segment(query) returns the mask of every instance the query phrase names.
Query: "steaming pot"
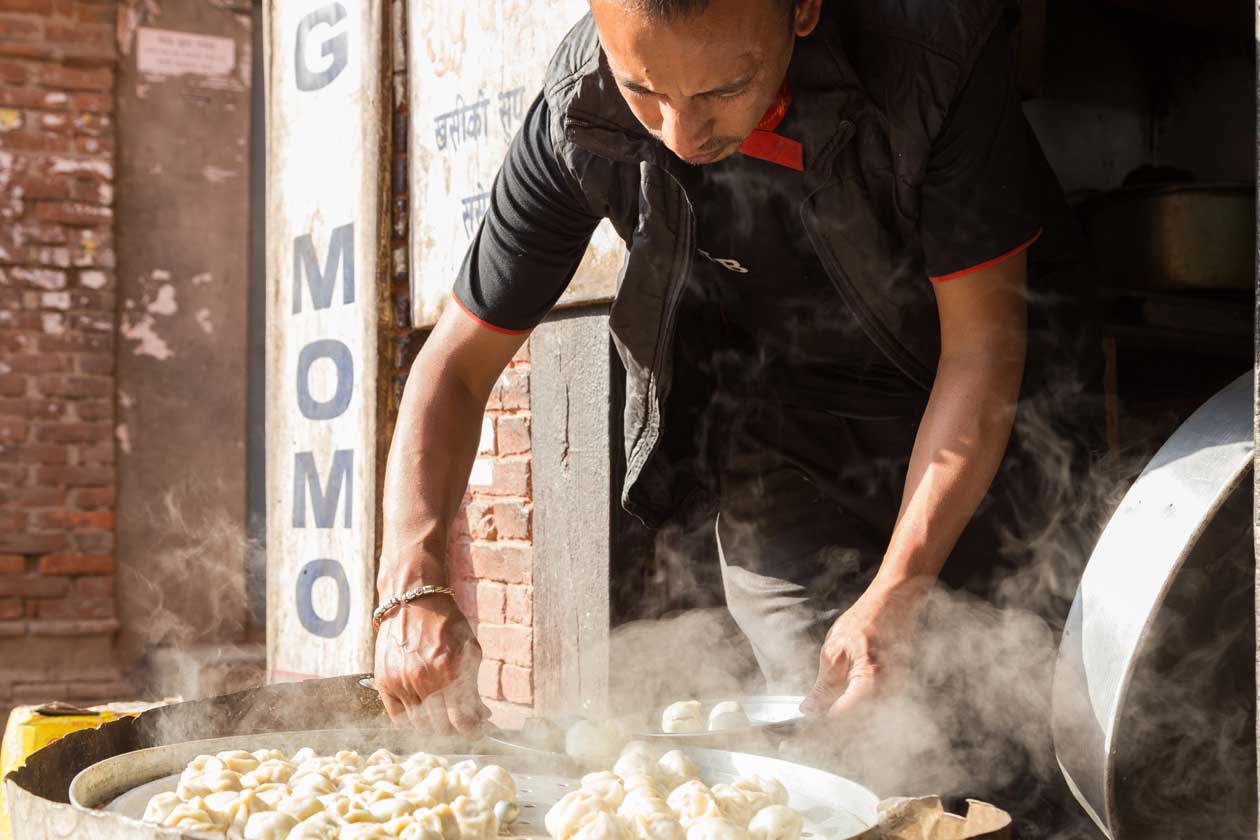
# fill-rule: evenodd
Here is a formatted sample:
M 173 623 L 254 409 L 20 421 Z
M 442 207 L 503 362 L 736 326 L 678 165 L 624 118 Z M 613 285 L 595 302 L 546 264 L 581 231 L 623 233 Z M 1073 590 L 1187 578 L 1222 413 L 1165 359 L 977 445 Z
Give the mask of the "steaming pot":
M 1250 371 L 1209 400 L 1170 437 L 1136 480 L 1105 529 L 1084 572 L 1062 640 L 1055 675 L 1053 721 L 1057 759 L 1074 794 L 1108 838 L 1256 837 L 1255 561 L 1252 525 L 1253 375 Z

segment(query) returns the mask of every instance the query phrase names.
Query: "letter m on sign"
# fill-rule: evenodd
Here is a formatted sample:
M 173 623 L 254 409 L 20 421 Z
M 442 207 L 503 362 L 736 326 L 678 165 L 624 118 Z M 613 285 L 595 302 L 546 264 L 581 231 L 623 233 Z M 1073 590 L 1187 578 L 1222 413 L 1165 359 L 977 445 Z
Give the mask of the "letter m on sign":
M 343 304 L 350 304 L 354 302 L 355 273 L 354 268 L 354 239 L 353 222 L 332 230 L 327 253 L 322 270 L 311 234 L 305 234 L 294 239 L 292 314 L 299 314 L 302 310 L 303 296 L 302 288 L 304 275 L 309 289 L 312 302 L 316 310 L 329 308 L 332 304 L 338 273 L 343 279 Z
M 309 492 L 316 528 L 333 528 L 339 500 L 344 494 L 344 528 L 352 528 L 353 468 L 353 450 L 336 450 L 327 482 L 322 487 L 313 452 L 295 452 L 293 493 L 294 499 L 292 526 L 295 530 L 307 528 L 307 497 Z

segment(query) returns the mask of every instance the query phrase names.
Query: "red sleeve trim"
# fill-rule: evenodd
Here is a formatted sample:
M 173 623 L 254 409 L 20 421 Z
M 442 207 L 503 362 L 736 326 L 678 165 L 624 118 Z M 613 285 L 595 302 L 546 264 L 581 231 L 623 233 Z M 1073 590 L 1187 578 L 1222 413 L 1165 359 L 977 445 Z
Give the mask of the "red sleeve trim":
M 998 264 L 1027 250 L 1041 238 L 1045 229 L 1039 229 L 1031 239 L 1008 252 L 999 256 L 974 266 L 942 276 L 929 276 L 930 281 L 934 283 L 945 282 Z
M 511 335 L 519 335 L 528 334 L 532 330 L 514 330 L 501 327 L 491 324 L 480 318 L 473 313 L 459 300 L 458 296 L 452 294 L 451 298 L 466 315 L 483 327 L 500 334 Z

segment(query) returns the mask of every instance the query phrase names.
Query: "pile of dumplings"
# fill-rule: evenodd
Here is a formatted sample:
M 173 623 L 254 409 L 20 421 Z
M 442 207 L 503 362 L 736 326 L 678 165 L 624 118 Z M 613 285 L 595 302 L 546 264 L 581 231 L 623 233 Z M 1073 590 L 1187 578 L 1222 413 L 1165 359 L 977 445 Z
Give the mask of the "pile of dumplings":
M 699 766 L 681 750 L 671 750 L 658 758 L 650 745 L 634 741 L 626 746 L 611 772 L 596 772 L 583 777 L 580 789 L 570 792 L 548 811 L 543 823 L 553 840 L 799 840 L 803 830 L 803 817 L 788 806 L 788 793 L 779 780 L 760 776 L 742 776 L 729 783 L 707 785 L 700 777 Z
M 384 838 L 407 840 L 491 840 L 518 815 L 516 783 L 505 768 L 466 760 L 452 765 L 439 756 L 418 752 L 402 760 L 385 749 L 365 757 L 348 749 L 326 757 L 304 747 L 290 757 L 278 750 L 230 751 L 196 757 L 183 771 L 176 791 L 157 794 L 148 803 L 143 820 L 182 830 L 216 832 L 234 840 L 369 840 Z
M 697 700 L 675 702 L 666 708 L 662 714 L 661 731 L 668 734 L 694 733 L 708 731 L 718 731 L 748 727 L 752 722 L 740 704 L 733 700 L 723 701 L 714 705 L 707 718 L 707 726 L 702 704 Z

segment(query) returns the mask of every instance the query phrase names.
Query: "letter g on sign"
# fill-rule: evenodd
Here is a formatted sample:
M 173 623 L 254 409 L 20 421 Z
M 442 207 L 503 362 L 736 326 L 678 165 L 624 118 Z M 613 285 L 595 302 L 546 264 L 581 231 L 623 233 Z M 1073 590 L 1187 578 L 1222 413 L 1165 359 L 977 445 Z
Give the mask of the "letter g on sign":
M 300 21 L 297 28 L 295 53 L 296 85 L 300 91 L 313 91 L 328 86 L 344 69 L 348 60 L 348 36 L 344 29 L 322 42 L 321 55 L 332 59 L 324 69 L 315 71 L 307 64 L 308 54 L 308 41 L 314 29 L 321 25 L 332 26 L 344 19 L 347 14 L 341 3 L 332 3 L 309 14 Z

